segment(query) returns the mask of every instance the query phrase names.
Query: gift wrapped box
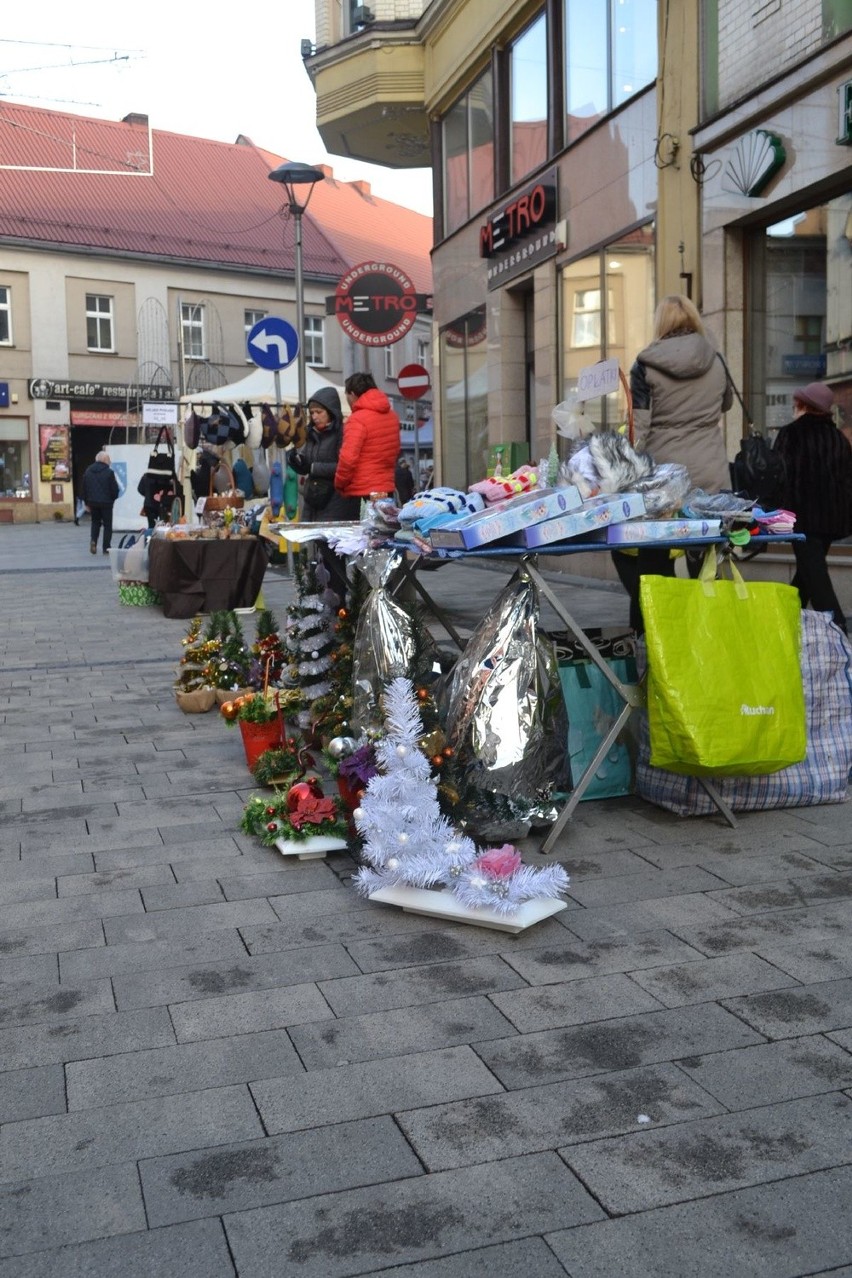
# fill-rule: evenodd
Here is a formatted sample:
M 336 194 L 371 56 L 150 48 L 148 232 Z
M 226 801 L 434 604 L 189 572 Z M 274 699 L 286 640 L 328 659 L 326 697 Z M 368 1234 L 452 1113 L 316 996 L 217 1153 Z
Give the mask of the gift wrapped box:
M 634 520 L 611 526 L 607 529 L 607 540 L 609 544 L 633 545 L 663 540 L 674 540 L 720 536 L 721 520 L 680 519 L 669 520 Z
M 474 513 L 460 516 L 430 530 L 429 535 L 431 545 L 436 548 L 469 549 L 494 542 L 531 526 L 578 508 L 581 504 L 580 492 L 572 485 L 550 489 L 540 489 L 518 495 Z
M 608 525 L 640 516 L 645 512 L 644 501 L 640 493 L 626 493 L 603 498 L 592 498 L 582 503 L 579 509 L 551 518 L 532 527 L 525 528 L 512 536 L 510 544 L 532 548 L 580 537 L 586 540 L 601 540 L 601 529 L 605 537 Z

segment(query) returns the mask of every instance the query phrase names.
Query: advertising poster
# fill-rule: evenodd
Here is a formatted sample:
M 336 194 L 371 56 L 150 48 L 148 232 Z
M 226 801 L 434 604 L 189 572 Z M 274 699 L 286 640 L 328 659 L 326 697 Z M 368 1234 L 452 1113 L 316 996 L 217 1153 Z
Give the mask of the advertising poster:
M 71 478 L 70 453 L 70 431 L 68 426 L 60 425 L 39 425 L 40 476 L 42 482 L 68 482 Z

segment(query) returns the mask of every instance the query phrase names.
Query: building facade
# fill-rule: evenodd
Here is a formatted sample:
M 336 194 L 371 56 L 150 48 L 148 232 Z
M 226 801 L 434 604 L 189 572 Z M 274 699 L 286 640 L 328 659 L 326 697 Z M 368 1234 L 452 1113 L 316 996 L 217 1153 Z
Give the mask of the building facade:
M 270 314 L 296 322 L 293 228 L 278 185 L 267 174 L 282 161 L 242 139 L 231 145 L 158 132 L 140 115 L 115 123 L 2 103 L 0 113 L 0 523 L 71 517 L 81 474 L 101 447 L 152 440 L 163 422 L 179 433 L 178 399 L 185 393 L 207 400 L 209 391 L 238 381 L 253 370 L 245 342 L 252 326 Z M 423 297 L 431 295 L 431 219 L 374 197 L 367 182 L 338 182 L 325 167 L 303 218 L 305 327 L 302 336 L 306 363 L 338 386 L 356 369 L 370 369 L 412 427 L 432 411 L 428 397 L 414 405 L 400 396 L 396 376 L 405 362 L 431 362 L 431 319 L 421 314 L 391 354 L 353 342 L 329 311 L 338 282 L 355 265 L 394 255 Z

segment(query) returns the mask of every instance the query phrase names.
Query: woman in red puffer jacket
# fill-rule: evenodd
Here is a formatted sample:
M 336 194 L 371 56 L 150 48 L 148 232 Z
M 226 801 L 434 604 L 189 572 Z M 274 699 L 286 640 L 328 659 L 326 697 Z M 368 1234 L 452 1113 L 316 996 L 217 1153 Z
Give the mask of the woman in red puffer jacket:
M 395 465 L 400 449 L 400 422 L 386 395 L 378 389 L 371 374 L 360 372 L 347 377 L 344 388 L 351 411 L 344 427 L 344 434 L 335 475 L 335 488 L 345 497 L 359 500 L 373 493 L 392 494 L 395 486 Z

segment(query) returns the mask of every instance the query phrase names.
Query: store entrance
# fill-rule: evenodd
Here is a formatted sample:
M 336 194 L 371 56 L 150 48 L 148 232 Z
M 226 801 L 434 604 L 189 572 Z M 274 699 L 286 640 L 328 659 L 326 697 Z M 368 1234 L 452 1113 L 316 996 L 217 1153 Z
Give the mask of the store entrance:
M 73 488 L 75 501 L 81 494 L 83 473 L 94 462 L 98 452 L 107 449 L 110 435 L 110 427 L 71 426 L 71 455 Z

